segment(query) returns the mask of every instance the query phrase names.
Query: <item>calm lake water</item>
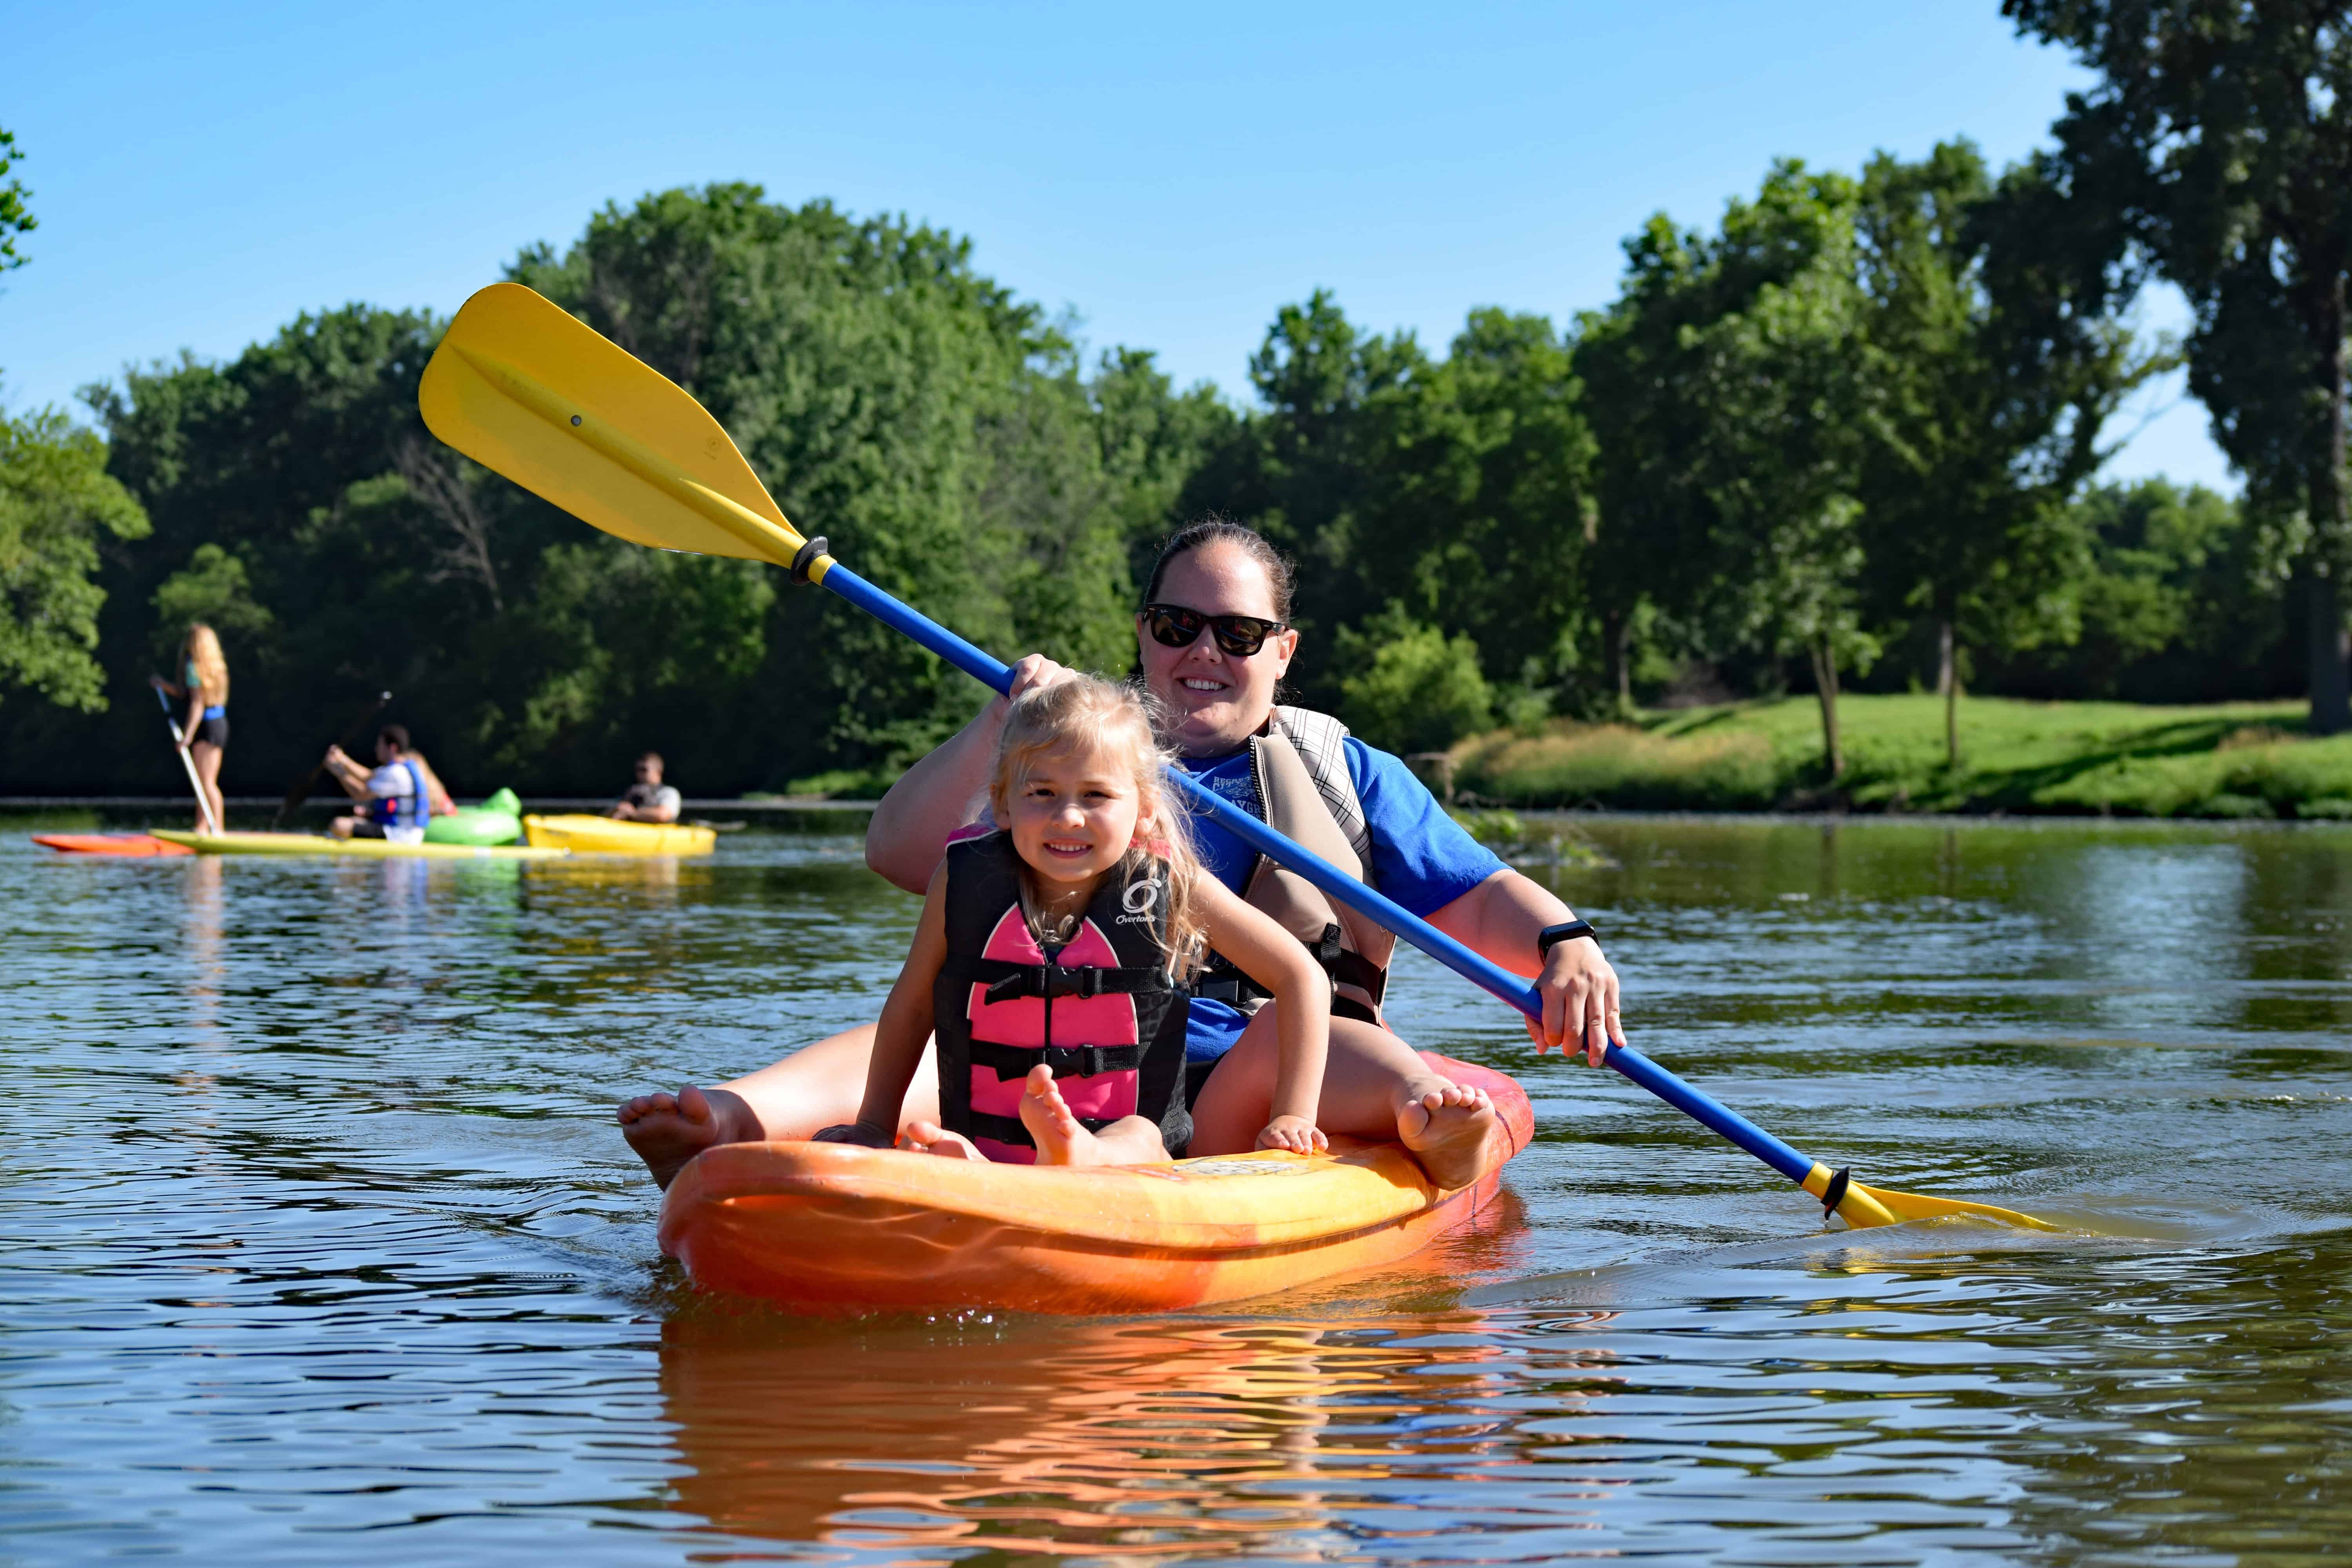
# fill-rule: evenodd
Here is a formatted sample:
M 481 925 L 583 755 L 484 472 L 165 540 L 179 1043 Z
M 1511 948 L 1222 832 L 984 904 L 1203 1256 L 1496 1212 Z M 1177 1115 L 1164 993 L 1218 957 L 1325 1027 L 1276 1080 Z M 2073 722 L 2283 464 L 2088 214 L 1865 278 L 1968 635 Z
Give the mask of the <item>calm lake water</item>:
M 1535 1563 L 1601 1555 L 1748 1563 L 2297 1563 L 2341 1556 L 2352 1530 L 2352 829 L 1601 819 L 1582 825 L 1616 864 L 1555 874 L 1624 972 L 1636 1043 L 1792 1142 L 1883 1186 L 1988 1198 L 2079 1223 L 2059 1237 L 1956 1226 L 1831 1234 L 1807 1198 L 1613 1076 L 1531 1055 L 1511 1015 L 1417 957 L 1403 964 L 1394 1017 L 1414 1040 L 1518 1073 L 1540 1121 L 1493 1219 L 1400 1270 L 1181 1319 L 801 1321 L 699 1293 L 654 1247 L 656 1197 L 610 1121 L 625 1093 L 744 1070 L 877 1008 L 915 907 L 866 873 L 852 838 L 739 834 L 704 863 L 464 866 L 66 859 L 33 848 L 12 823 L 0 868 L 0 1562 L 52 1563 L 140 1554 L 227 1563 L 541 1561 L 602 1563 Z

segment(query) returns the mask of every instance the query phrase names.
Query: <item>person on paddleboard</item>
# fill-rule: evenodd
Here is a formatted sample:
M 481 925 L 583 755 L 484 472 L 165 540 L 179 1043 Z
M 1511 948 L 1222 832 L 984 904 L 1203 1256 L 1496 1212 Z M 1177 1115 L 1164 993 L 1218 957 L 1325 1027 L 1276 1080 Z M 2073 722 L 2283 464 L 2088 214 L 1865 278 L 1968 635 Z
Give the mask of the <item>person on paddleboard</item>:
M 1535 980 L 1545 1015 L 1528 1027 L 1538 1048 L 1582 1047 L 1596 1065 L 1610 1043 L 1622 1041 L 1619 983 L 1586 921 L 1468 836 L 1400 759 L 1367 746 L 1329 716 L 1276 704 L 1276 689 L 1298 647 L 1289 564 L 1254 530 L 1213 518 L 1181 530 L 1162 547 L 1136 617 L 1140 675 L 1173 720 L 1166 738 L 1193 777 L 1506 969 Z M 1508 1152 L 1492 1106 L 1445 1095 L 1454 1086 L 1423 1066 L 1401 1071 L 1381 1007 L 1393 939 L 1263 859 L 1211 821 L 1193 824 L 1198 855 L 1210 876 L 1286 928 L 1329 973 L 1334 1017 L 1318 1121 L 1327 1131 L 1401 1141 L 1441 1187 L 1466 1186 Z M 638 1096 L 618 1109 L 625 1136 L 662 1184 L 700 1149 L 726 1142 L 802 1137 L 856 1116 L 876 1034 L 869 1025 L 814 1043 L 782 1061 L 713 1088 Z M 1188 1009 L 1193 1154 L 1247 1151 L 1271 1097 L 1276 1058 L 1273 1019 L 1248 977 L 1213 958 Z M 996 699 L 960 732 L 910 768 L 879 804 L 866 838 L 869 866 L 909 892 L 926 889 L 953 833 L 976 818 L 1009 700 Z M 1034 654 L 1014 666 L 1011 700 L 1070 673 Z M 906 1100 L 902 1122 L 939 1120 L 919 1072 Z
M 171 681 L 151 675 L 150 683 L 171 697 L 187 700 L 187 721 L 181 727 L 182 747 L 192 763 L 204 800 L 199 805 L 194 831 L 208 835 L 212 824 L 223 822 L 224 798 L 217 782 L 228 737 L 229 677 L 224 652 L 215 631 L 207 624 L 196 621 L 188 627 L 178 659 L 180 680 Z
M 369 771 L 337 745 L 331 745 L 325 754 L 326 766 L 354 801 L 364 803 L 364 811 L 335 817 L 329 830 L 337 838 L 380 838 L 401 844 L 423 843 L 425 827 L 435 810 L 436 784 L 413 749 L 405 727 L 393 722 L 381 727 L 375 740 L 376 768 Z
M 635 760 L 634 784 L 609 810 L 606 816 L 618 820 L 661 824 L 676 823 L 682 806 L 682 797 L 679 791 L 663 782 L 665 762 L 658 752 L 648 751 Z
M 1276 923 L 1201 871 L 1182 815 L 1171 810 L 1148 697 L 1095 676 L 1033 688 L 1009 707 L 989 773 L 989 820 L 956 834 L 930 880 L 911 951 L 877 1025 L 858 1120 L 820 1131 L 817 1139 L 1005 1163 L 1085 1165 L 1167 1163 L 1193 1141 L 1185 1089 L 1188 988 L 1209 949 L 1223 954 L 1266 991 L 1277 1037 L 1274 1093 L 1254 1146 L 1311 1154 L 1328 1146 L 1315 1121 L 1329 1035 L 1329 988 L 1311 957 Z M 909 1085 L 926 1058 L 936 1061 L 938 1117 L 900 1123 Z

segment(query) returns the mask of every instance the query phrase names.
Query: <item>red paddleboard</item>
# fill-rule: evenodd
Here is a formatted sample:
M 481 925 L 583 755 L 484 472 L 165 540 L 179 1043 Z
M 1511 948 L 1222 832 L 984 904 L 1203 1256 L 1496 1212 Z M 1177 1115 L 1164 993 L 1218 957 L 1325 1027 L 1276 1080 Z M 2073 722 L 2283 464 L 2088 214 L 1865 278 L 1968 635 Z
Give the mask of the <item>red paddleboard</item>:
M 34 842 L 61 852 L 116 856 L 187 856 L 194 851 L 146 834 L 38 834 L 31 836 Z

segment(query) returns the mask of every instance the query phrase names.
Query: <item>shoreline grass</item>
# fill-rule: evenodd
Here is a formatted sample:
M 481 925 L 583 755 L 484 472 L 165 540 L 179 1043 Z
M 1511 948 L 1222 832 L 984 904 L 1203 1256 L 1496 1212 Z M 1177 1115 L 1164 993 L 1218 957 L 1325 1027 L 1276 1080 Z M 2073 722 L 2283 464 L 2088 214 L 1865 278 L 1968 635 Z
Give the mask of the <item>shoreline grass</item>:
M 2306 740 L 2300 700 L 2174 707 L 1964 697 L 1960 706 L 1961 767 L 1946 766 L 1941 699 L 1926 695 L 1850 695 L 1840 703 L 1847 771 L 1832 784 L 1822 763 L 1818 705 L 1810 696 L 1643 713 L 1632 724 L 1552 723 L 1535 735 L 1502 731 L 1469 738 L 1454 748 L 1455 787 L 1467 801 L 1510 807 L 1718 811 L 1830 811 L 2073 815 L 2221 819 L 2352 819 L 2352 735 Z

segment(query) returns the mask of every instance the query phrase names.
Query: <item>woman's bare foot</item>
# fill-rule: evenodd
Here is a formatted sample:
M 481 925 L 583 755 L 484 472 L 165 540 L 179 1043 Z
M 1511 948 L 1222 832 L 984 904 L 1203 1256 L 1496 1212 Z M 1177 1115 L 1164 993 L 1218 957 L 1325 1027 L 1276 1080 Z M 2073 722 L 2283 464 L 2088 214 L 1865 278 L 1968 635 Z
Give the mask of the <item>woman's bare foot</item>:
M 961 1160 L 982 1161 L 986 1158 L 967 1137 L 929 1121 L 916 1121 L 908 1122 L 901 1133 L 898 1147 L 908 1151 Z
M 1439 1188 L 1449 1191 L 1470 1185 L 1500 1163 L 1506 1152 L 1498 1147 L 1503 1127 L 1486 1091 L 1428 1076 L 1409 1085 L 1397 1110 L 1397 1135 Z
M 754 1112 L 740 1097 L 725 1089 L 709 1091 L 690 1085 L 673 1095 L 658 1091 L 628 1100 L 618 1108 L 615 1116 L 632 1150 L 645 1162 L 659 1186 L 666 1189 L 684 1164 L 705 1149 L 719 1143 L 759 1141 L 766 1135 Z

